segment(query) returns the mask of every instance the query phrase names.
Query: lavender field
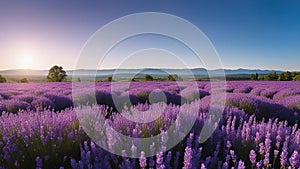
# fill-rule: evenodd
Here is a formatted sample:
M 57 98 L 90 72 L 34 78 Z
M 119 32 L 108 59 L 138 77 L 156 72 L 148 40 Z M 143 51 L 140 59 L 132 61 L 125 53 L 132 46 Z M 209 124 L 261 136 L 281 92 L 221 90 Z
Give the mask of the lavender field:
M 64 168 L 84 169 L 89 168 L 127 168 L 182 168 L 186 169 L 211 168 L 300 168 L 300 110 L 300 82 L 235 81 L 227 82 L 225 105 L 211 104 L 212 91 L 210 82 L 197 82 L 197 90 L 188 82 L 177 83 L 173 82 L 132 82 L 128 90 L 123 91 L 121 82 L 117 90 L 112 91 L 112 85 L 108 82 L 95 83 L 95 93 L 86 93 L 84 89 L 74 97 L 72 90 L 72 83 L 52 83 L 0 84 L 0 168 L 41 168 L 45 169 Z M 188 123 L 193 113 L 197 115 L 195 123 L 187 136 L 174 147 L 166 152 L 155 154 L 151 157 L 146 157 L 144 150 L 137 148 L 137 145 L 132 144 L 130 150 L 119 150 L 125 156 L 119 156 L 109 152 L 100 147 L 87 135 L 82 127 L 78 118 L 78 112 L 89 114 L 97 113 L 105 117 L 105 123 L 127 136 L 139 138 L 144 138 L 157 135 L 166 130 L 173 124 L 179 128 L 183 123 Z M 164 101 L 167 105 L 160 116 L 152 122 L 146 123 L 131 122 L 121 115 L 130 112 L 152 110 L 147 113 L 160 108 Z M 202 128 L 207 121 L 217 128 L 205 143 L 199 143 Z M 124 144 L 122 140 L 111 136 L 103 131 L 104 143 L 109 147 Z M 215 115 L 208 112 L 212 110 L 221 110 L 223 113 L 219 121 L 213 121 Z M 162 141 L 162 145 L 166 140 L 178 138 L 181 133 L 175 131 Z M 143 147 L 151 152 L 155 152 L 156 146 Z M 180 110 L 184 110 L 184 116 L 179 115 Z M 117 103 L 112 99 L 117 97 Z M 125 98 L 129 96 L 129 102 Z M 132 156 L 140 158 L 128 158 Z

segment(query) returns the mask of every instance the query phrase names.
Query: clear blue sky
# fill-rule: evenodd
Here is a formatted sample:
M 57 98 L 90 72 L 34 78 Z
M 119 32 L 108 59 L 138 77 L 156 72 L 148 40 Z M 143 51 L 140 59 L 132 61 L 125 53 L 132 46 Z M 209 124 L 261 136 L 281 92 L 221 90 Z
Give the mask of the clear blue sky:
M 52 65 L 57 64 L 61 65 L 66 69 L 73 69 L 80 51 L 88 38 L 96 31 L 104 25 L 120 17 L 130 14 L 140 12 L 161 12 L 173 14 L 188 20 L 202 30 L 212 42 L 219 54 L 224 68 L 276 69 L 287 70 L 300 70 L 300 1 L 292 0 L 287 0 L 278 1 L 274 0 L 216 1 L 199 1 L 195 2 L 189 1 L 133 1 L 71 1 L 13 1 L 0 1 L 0 70 L 9 69 L 29 68 L 36 69 L 49 69 Z M 113 62 L 108 61 L 105 68 L 114 68 Z M 138 60 L 137 61 L 130 64 L 134 65 L 139 65 Z M 183 56 L 182 60 L 190 60 Z M 151 62 L 151 57 L 149 56 L 149 62 Z M 148 65 L 154 68 L 155 65 Z

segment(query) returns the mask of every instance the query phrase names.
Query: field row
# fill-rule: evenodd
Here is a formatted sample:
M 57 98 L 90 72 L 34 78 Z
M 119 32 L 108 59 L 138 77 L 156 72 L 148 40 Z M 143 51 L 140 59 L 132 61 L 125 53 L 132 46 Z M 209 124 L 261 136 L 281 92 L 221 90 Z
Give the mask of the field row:
M 48 83 L 0 84 L 0 168 L 41 168 L 46 169 L 61 168 L 72 168 L 76 169 L 87 168 L 182 168 L 186 169 L 213 168 L 300 168 L 300 131 L 299 127 L 300 111 L 300 82 L 248 82 L 240 81 L 238 82 L 228 82 L 226 88 L 211 88 L 217 86 L 206 82 L 199 82 L 195 83 L 187 82 L 178 83 L 172 82 L 134 82 L 129 84 L 123 83 L 96 83 L 95 88 L 89 89 L 90 84 L 80 82 L 78 90 L 72 90 L 72 83 Z M 158 138 L 144 143 L 142 138 Z M 110 131 L 116 131 L 117 135 Z
M 57 112 L 74 106 L 92 104 L 106 105 L 114 109 L 112 111 L 121 111 L 126 106 L 128 107 L 142 103 L 151 103 L 163 102 L 170 104 L 180 105 L 191 102 L 198 99 L 204 99 L 209 102 L 211 98 L 211 84 L 207 82 L 197 82 L 199 83 L 185 82 L 178 83 L 172 82 L 147 82 L 141 83 L 138 82 L 134 83 L 117 83 L 113 84 L 109 83 L 96 83 L 94 91 L 86 90 L 85 86 L 89 86 L 84 83 L 79 86 L 82 87 L 72 92 L 72 83 L 43 83 L 21 84 L 1 84 L 0 93 L 0 113 L 5 111 L 15 113 L 20 110 L 53 109 Z M 295 120 L 294 116 L 298 115 L 300 111 L 300 83 L 296 82 L 227 82 L 226 92 L 220 93 L 227 97 L 224 103 L 228 106 L 234 106 L 242 110 L 249 114 L 255 114 L 257 118 L 264 118 L 278 117 L 284 120 Z
M 23 111 L 16 115 L 3 114 L 0 118 L 0 168 L 23 168 L 33 167 L 40 168 L 107 168 L 227 168 L 254 168 L 285 168 L 289 166 L 295 168 L 300 167 L 299 159 L 300 131 L 297 125 L 291 126 L 286 122 L 271 119 L 264 121 L 257 120 L 254 115 L 250 116 L 236 108 L 226 108 L 220 121 L 215 123 L 213 114 L 208 114 L 208 107 L 203 103 L 197 114 L 196 122 L 186 136 L 181 134 L 187 124 L 191 123 L 194 112 L 199 103 L 195 102 L 188 105 L 183 105 L 184 115 L 179 115 L 180 107 L 170 105 L 164 109 L 163 114 L 157 119 L 149 123 L 136 123 L 128 120 L 119 113 L 113 114 L 111 119 L 104 119 L 103 124 L 92 120 L 81 122 L 83 127 L 90 130 L 83 130 L 77 118 L 78 112 L 83 112 L 88 119 L 98 119 L 101 115 L 108 113 L 106 108 L 102 106 L 83 107 L 56 113 L 50 111 L 36 112 Z M 122 137 L 112 135 L 106 130 L 99 130 L 104 123 L 108 124 L 121 134 L 135 138 L 151 137 L 165 131 L 173 124 L 176 129 L 168 132 L 166 136 L 148 145 L 137 142 L 129 142 Z M 216 129 L 205 143 L 199 143 L 201 131 L 205 123 L 209 123 L 211 127 L 217 125 Z M 128 111 L 152 109 L 158 111 L 159 106 L 143 104 Z M 176 146 L 165 152 L 159 153 L 176 141 L 180 142 Z M 92 142 L 86 133 L 91 134 L 93 129 L 94 135 Z M 221 107 L 214 107 L 216 112 Z M 124 157 L 116 155 L 121 153 Z

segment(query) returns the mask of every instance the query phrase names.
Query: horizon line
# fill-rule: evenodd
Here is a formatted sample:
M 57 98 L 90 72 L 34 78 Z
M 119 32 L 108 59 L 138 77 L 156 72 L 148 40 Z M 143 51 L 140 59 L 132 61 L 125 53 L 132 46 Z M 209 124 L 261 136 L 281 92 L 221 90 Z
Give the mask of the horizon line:
M 267 71 L 287 71 L 296 72 L 300 72 L 300 70 L 289 70 L 275 69 L 271 69 L 249 68 L 241 68 L 243 67 L 237 68 L 221 68 L 209 69 L 202 67 L 184 68 L 164 68 L 150 67 L 146 67 L 144 68 L 113 68 L 95 69 L 84 68 L 76 69 L 65 69 L 65 71 L 69 71 L 84 70 L 115 70 L 119 69 L 128 70 L 148 69 L 156 69 L 158 70 L 163 69 L 180 70 L 186 70 L 199 69 L 203 69 L 208 70 L 210 71 L 223 69 L 224 70 L 250 70 Z M 27 69 L 18 68 L 14 69 L 0 69 L 0 71 L 48 71 L 48 69 Z

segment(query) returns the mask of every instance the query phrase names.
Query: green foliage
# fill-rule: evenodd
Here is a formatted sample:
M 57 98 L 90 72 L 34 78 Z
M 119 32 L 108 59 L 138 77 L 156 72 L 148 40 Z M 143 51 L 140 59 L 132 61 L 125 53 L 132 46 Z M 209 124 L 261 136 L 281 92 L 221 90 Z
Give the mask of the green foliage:
M 293 72 L 285 71 L 287 72 L 282 72 L 279 76 L 275 73 L 277 72 L 270 73 L 265 75 L 262 79 L 263 80 L 274 80 L 287 81 L 296 80 L 300 80 L 300 72 Z M 251 75 L 251 79 L 252 77 L 254 75 Z
M 46 82 L 61 82 L 66 79 L 67 75 L 66 73 L 61 66 L 58 66 L 56 65 L 54 66 L 50 69 L 46 80 L 48 81 Z
M 149 98 L 150 92 L 146 91 L 144 92 L 138 93 L 137 96 L 139 99 L 141 103 L 146 103 Z
M 278 80 L 278 76 L 276 72 L 271 73 L 267 74 L 264 76 L 264 80 L 271 81 Z
M 294 112 L 299 112 L 300 114 L 300 101 L 298 102 L 289 104 L 287 107 L 290 109 L 296 111 Z
M 300 75 L 300 72 L 291 72 L 291 75 L 293 78 L 297 76 L 298 75 Z
M 146 76 L 145 74 L 145 81 L 153 81 L 153 77 L 152 76 L 147 74 Z
M 279 80 L 282 81 L 289 81 L 293 80 L 293 78 L 291 72 L 287 71 L 288 72 L 284 72 L 279 75 Z
M 293 79 L 295 81 L 300 81 L 300 75 L 296 75 Z
M 0 83 L 6 83 L 7 81 L 4 77 L 0 75 Z
M 168 75 L 167 80 L 170 81 L 177 81 L 181 80 L 180 77 L 176 74 L 172 75 Z
M 28 79 L 27 78 L 23 78 L 18 81 L 21 83 L 28 83 Z
M 107 81 L 110 82 L 112 82 L 112 76 L 108 76 L 110 77 L 107 77 Z
M 241 102 L 234 100 L 227 100 L 226 103 L 227 106 L 232 106 L 237 107 L 242 110 L 244 110 L 247 114 L 251 115 L 255 112 L 256 108 L 255 105 L 249 102 L 245 101 L 239 101 Z
M 175 81 L 175 79 L 172 75 L 168 75 L 167 80 L 170 81 Z
M 251 74 L 250 77 L 251 80 L 257 80 L 255 74 Z

